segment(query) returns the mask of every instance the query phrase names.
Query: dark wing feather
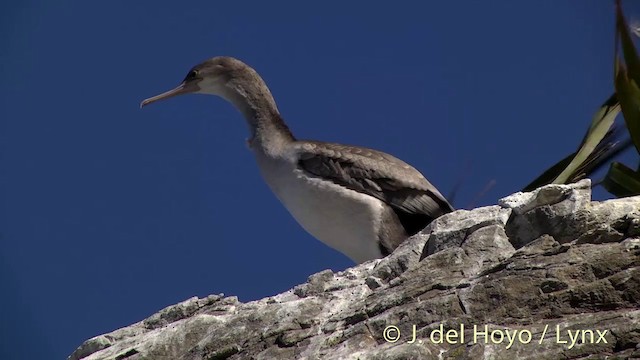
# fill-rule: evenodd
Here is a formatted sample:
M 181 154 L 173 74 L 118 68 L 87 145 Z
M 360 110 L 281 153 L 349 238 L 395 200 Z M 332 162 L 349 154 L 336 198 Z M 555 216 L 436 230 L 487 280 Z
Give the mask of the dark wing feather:
M 337 144 L 306 142 L 300 144 L 298 165 L 305 171 L 313 175 L 324 178 L 351 189 L 374 197 L 390 205 L 396 213 L 408 234 L 412 235 L 419 231 L 435 218 L 445 213 L 453 211 L 452 207 L 436 188 L 425 179 L 417 170 L 400 160 L 388 154 L 367 148 L 351 147 Z

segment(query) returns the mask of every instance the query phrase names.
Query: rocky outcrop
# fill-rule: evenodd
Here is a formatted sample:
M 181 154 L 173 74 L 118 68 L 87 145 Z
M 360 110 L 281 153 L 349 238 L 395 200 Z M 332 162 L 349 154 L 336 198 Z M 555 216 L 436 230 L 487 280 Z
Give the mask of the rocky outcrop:
M 311 276 L 307 282 L 279 295 L 242 304 L 236 298 L 213 295 L 203 299 L 193 298 L 167 308 L 141 322 L 85 341 L 68 359 L 87 359 L 207 359 L 516 359 L 573 359 L 614 355 L 621 358 L 640 357 L 640 197 L 591 202 L 590 182 L 585 180 L 571 185 L 549 185 L 530 193 L 518 193 L 501 200 L 498 205 L 468 211 L 460 210 L 437 219 L 421 233 L 407 240 L 390 256 L 335 273 L 327 270 Z

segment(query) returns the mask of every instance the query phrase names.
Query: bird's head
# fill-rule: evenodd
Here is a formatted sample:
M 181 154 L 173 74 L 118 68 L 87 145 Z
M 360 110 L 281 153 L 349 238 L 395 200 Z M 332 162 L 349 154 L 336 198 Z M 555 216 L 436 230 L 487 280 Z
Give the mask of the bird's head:
M 238 91 L 237 82 L 244 80 L 251 80 L 252 78 L 259 77 L 254 70 L 239 60 L 230 57 L 218 56 L 205 61 L 195 66 L 189 71 L 184 79 L 176 88 L 144 100 L 140 104 L 141 108 L 151 103 L 178 95 L 194 93 L 215 95 L 220 96 L 229 100 L 229 93 Z

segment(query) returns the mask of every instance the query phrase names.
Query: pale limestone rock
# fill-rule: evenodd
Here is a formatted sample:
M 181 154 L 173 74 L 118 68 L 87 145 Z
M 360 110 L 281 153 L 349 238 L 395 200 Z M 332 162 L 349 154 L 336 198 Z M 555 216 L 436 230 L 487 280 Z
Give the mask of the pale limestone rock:
M 213 295 L 203 299 L 193 298 L 164 309 L 145 320 L 86 341 L 68 358 L 74 360 L 115 359 L 119 360 L 274 359 L 515 359 L 599 358 L 607 356 L 618 358 L 640 357 L 640 197 L 594 202 L 590 198 L 590 182 L 586 180 L 572 185 L 549 185 L 529 193 L 518 193 L 502 199 L 498 205 L 468 211 L 460 210 L 437 219 L 421 233 L 407 240 L 390 256 L 335 273 L 327 270 L 311 276 L 307 282 L 279 295 L 243 304 L 235 298 Z M 440 331 L 458 335 L 448 343 L 437 341 Z M 486 328 L 496 338 L 485 343 L 483 336 L 474 338 L 474 324 L 476 336 Z M 384 337 L 385 331 L 399 333 L 399 339 L 393 343 Z M 571 334 L 578 334 L 581 341 L 571 343 Z M 510 344 L 507 334 L 521 336 Z M 414 328 L 417 338 L 411 342 Z

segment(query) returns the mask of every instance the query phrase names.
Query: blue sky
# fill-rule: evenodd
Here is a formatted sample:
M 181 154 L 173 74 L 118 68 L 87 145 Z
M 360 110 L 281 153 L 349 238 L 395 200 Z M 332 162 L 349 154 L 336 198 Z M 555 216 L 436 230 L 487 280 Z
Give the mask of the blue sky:
M 60 0 L 3 4 L 1 9 L 0 126 L 0 277 L 5 291 L 0 299 L 0 359 L 62 359 L 88 338 L 137 322 L 166 306 L 196 296 L 223 293 L 248 301 L 285 291 L 321 269 L 343 270 L 353 263 L 305 233 L 263 184 L 244 140 L 248 135 L 243 119 L 230 104 L 213 97 L 197 95 L 176 98 L 139 110 L 139 101 L 178 85 L 191 66 L 216 55 L 234 56 L 252 65 L 268 83 L 286 121 L 298 137 L 366 146 L 389 152 L 417 167 L 446 195 L 462 179 L 455 207 L 487 205 L 520 188 L 577 146 L 597 106 L 612 92 L 613 1 L 417 1 L 398 6 L 388 2 L 254 2 L 170 1 L 96 2 Z M 497 184 L 477 200 L 477 195 L 493 179 Z M 638 4 L 627 3 L 627 14 L 638 14 Z M 635 167 L 635 158 L 627 156 L 627 163 Z

